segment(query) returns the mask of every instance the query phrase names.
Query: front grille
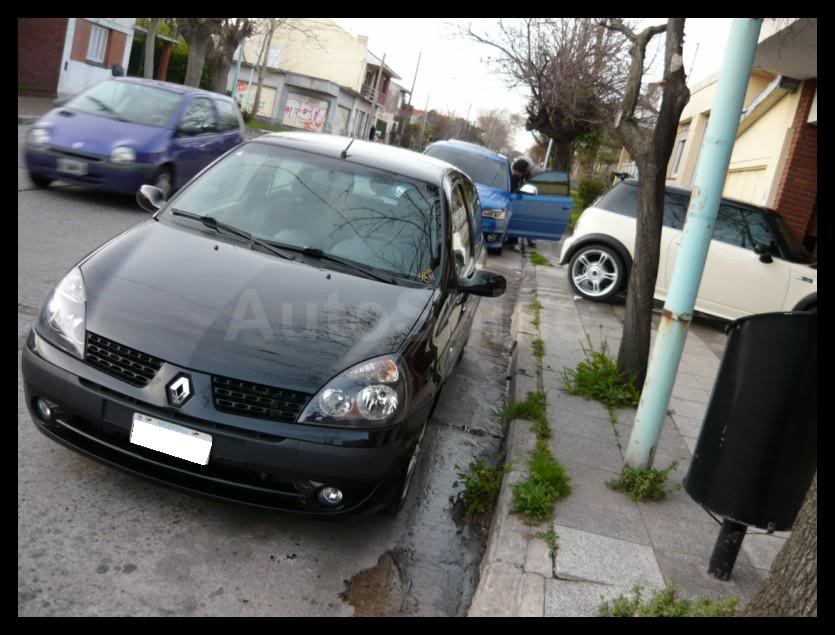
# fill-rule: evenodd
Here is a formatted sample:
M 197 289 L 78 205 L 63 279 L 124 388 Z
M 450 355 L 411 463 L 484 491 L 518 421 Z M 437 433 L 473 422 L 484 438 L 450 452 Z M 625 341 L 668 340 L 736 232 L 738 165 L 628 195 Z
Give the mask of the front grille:
M 287 390 L 216 376 L 212 376 L 212 384 L 213 400 L 215 408 L 221 411 L 229 413 L 284 422 L 294 422 L 309 398 L 308 394 Z
M 87 161 L 100 162 L 105 158 L 100 155 L 74 150 L 69 150 L 53 146 L 52 149 L 56 153 L 74 158 L 83 159 Z
M 88 333 L 85 360 L 89 364 L 134 386 L 144 387 L 152 380 L 163 364 L 162 360 L 127 347 L 92 333 Z

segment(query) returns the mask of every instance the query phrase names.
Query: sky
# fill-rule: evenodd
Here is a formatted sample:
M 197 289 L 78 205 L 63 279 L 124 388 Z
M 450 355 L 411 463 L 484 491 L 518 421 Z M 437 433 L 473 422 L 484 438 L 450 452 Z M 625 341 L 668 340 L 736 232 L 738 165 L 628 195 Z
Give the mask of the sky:
M 453 112 L 474 121 L 483 109 L 503 108 L 523 116 L 527 97 L 522 88 L 510 89 L 500 76 L 484 61 L 495 49 L 453 35 L 456 27 L 472 24 L 474 30 L 482 33 L 495 27 L 496 19 L 480 18 L 467 19 L 461 18 L 332 18 L 350 33 L 368 36 L 369 50 L 379 57 L 386 56 L 385 63 L 403 79 L 394 80 L 409 90 L 414 82 L 413 107 L 422 110 L 426 108 Z M 719 70 L 724 54 L 731 22 L 730 18 L 688 18 L 685 25 L 684 61 L 690 87 Z M 531 133 L 520 128 L 514 138 L 516 149 L 524 152 L 535 143 Z M 642 27 L 666 22 L 666 18 L 645 18 L 641 23 Z M 664 36 L 657 36 L 653 39 L 660 45 Z M 420 66 L 414 78 L 420 52 Z

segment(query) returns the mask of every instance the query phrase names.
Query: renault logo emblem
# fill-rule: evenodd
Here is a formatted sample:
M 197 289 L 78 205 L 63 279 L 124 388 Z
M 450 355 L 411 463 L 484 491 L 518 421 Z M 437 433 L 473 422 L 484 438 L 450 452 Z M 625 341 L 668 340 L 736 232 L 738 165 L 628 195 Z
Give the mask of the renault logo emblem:
M 166 390 L 169 403 L 175 407 L 181 407 L 192 396 L 193 392 L 190 377 L 184 374 L 180 374 L 173 380 L 168 385 Z

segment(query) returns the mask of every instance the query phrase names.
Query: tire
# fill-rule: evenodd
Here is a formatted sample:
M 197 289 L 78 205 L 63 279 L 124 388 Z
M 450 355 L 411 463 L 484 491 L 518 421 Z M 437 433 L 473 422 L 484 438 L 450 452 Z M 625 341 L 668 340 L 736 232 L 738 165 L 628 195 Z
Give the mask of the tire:
M 424 436 L 428 422 L 428 418 L 423 426 L 421 433 L 408 465 L 404 469 L 402 474 L 397 480 L 390 499 L 382 510 L 383 515 L 393 517 L 397 515 L 404 507 L 416 469 Z
M 150 184 L 158 188 L 164 192 L 166 200 L 169 199 L 174 190 L 173 173 L 169 167 L 163 167 L 157 172 Z
M 569 283 L 576 294 L 587 300 L 601 302 L 609 300 L 621 290 L 625 285 L 627 278 L 625 267 L 620 257 L 612 248 L 599 244 L 589 244 L 581 247 L 571 258 L 568 269 L 568 277 Z
M 29 177 L 35 185 L 37 187 L 42 188 L 46 188 L 52 183 L 52 179 L 33 173 L 29 173 Z

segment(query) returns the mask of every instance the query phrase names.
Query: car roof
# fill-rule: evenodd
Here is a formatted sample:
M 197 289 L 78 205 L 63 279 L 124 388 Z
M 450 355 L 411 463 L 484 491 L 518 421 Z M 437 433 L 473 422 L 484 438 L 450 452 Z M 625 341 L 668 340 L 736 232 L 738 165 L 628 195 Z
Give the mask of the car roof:
M 774 213 L 774 211 L 766 207 L 755 205 L 749 202 L 739 200 L 723 196 L 720 200 L 730 203 L 747 207 L 753 209 Z M 679 194 L 689 198 L 692 194 L 692 190 L 689 188 L 673 185 L 665 185 L 665 192 Z M 637 187 L 639 183 L 638 179 L 632 178 L 623 179 L 623 183 Z
M 507 161 L 507 157 L 484 146 L 472 143 L 454 139 L 433 142 L 430 146 L 448 146 L 456 150 L 467 153 L 481 155 L 496 160 L 503 161 Z
M 348 147 L 348 153 L 345 160 L 367 166 L 388 171 L 429 183 L 440 184 L 447 173 L 451 171 L 461 172 L 456 167 L 448 163 L 410 150 L 343 136 L 309 132 L 282 132 L 268 134 L 252 139 L 250 143 L 265 143 L 300 150 L 308 151 L 334 158 L 341 158 L 341 153 Z
M 133 83 L 166 90 L 182 94 L 198 94 L 217 99 L 232 100 L 229 96 L 213 92 L 190 86 L 186 86 L 169 82 L 133 77 L 115 77 L 109 78 L 115 81 Z

